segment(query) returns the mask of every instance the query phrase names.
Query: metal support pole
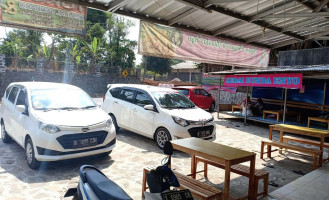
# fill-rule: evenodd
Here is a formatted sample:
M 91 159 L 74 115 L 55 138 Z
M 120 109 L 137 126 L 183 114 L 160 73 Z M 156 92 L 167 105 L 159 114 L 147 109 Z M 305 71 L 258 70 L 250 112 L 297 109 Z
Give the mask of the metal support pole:
M 244 118 L 244 125 L 246 125 L 247 121 L 247 116 L 248 102 L 247 100 L 248 96 L 248 91 L 249 87 L 247 85 L 246 99 L 246 110 Z
M 192 72 L 189 72 L 189 83 L 191 83 L 191 80 Z
M 284 105 L 283 118 L 283 124 L 285 124 L 285 119 L 286 109 L 287 95 L 287 88 L 285 88 L 285 94 Z
M 326 91 L 327 81 L 325 81 L 324 86 L 323 100 L 322 107 L 322 112 L 324 112 L 324 107 L 326 99 Z
M 220 119 L 219 117 L 220 105 L 220 98 L 221 84 L 221 76 L 219 79 L 219 85 L 218 92 L 219 90 L 218 99 L 218 107 L 217 118 Z

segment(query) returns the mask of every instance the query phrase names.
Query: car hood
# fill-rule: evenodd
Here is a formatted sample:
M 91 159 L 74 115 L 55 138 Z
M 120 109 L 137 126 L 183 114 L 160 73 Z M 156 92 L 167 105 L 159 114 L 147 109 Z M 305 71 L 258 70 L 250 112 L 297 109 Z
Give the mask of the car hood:
M 41 111 L 37 111 L 34 113 L 37 119 L 42 122 L 44 123 L 56 125 L 61 126 L 88 126 L 100 123 L 110 119 L 110 118 L 105 112 L 98 108 L 94 109 L 74 110 L 59 110 L 45 111 L 47 112 Z
M 204 110 L 197 107 L 198 108 L 184 109 L 163 109 L 163 113 L 164 112 L 172 116 L 176 116 L 189 121 L 203 121 L 208 120 L 212 118 L 212 115 Z

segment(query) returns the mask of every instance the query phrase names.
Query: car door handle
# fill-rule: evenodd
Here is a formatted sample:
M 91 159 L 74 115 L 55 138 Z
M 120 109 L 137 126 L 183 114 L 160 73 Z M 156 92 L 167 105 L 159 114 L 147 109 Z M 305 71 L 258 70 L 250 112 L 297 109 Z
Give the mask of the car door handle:
M 137 112 L 137 109 L 134 108 L 133 110 L 132 108 L 133 112 Z
M 113 102 L 117 104 L 119 102 L 115 101 Z

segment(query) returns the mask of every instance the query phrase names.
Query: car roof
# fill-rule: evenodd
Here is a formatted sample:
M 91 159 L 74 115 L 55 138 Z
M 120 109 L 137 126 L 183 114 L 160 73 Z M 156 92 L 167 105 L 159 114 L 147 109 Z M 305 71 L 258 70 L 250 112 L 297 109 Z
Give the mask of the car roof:
M 9 85 L 9 86 L 16 85 L 20 85 L 25 87 L 30 90 L 37 89 L 49 89 L 53 88 L 60 89 L 58 88 L 75 89 L 79 89 L 81 88 L 72 85 L 63 83 L 45 82 L 14 82 Z
M 148 85 L 136 84 L 110 84 L 111 89 L 112 88 L 117 87 L 128 88 L 132 88 L 139 89 L 150 92 L 159 91 L 175 91 L 173 90 L 174 89 L 161 87 Z
M 174 89 L 204 89 L 202 87 L 194 86 L 178 86 L 176 87 L 172 88 Z

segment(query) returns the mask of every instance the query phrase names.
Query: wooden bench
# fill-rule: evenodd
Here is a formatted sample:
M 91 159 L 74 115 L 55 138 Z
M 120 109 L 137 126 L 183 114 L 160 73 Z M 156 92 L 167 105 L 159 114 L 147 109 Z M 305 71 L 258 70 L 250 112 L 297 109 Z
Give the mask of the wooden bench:
M 276 147 L 288 149 L 312 155 L 312 156 L 314 160 L 313 165 L 313 169 L 316 169 L 318 165 L 318 156 L 319 158 L 321 153 L 322 155 L 322 150 L 318 150 L 304 147 L 299 146 L 285 143 L 281 142 L 271 141 L 261 141 L 261 149 L 260 158 L 263 159 L 264 150 L 264 146 L 267 145 L 267 149 L 269 149 L 269 146 L 276 146 Z M 268 157 L 271 157 L 271 151 L 267 152 L 266 152 Z
M 329 129 L 329 120 L 327 119 L 316 117 L 308 117 L 308 127 L 310 127 L 310 122 L 313 121 L 323 122 L 328 124 L 328 131 Z
M 241 111 L 242 109 L 242 107 L 237 105 L 232 105 L 232 113 L 234 113 L 235 109 L 237 109 Z
M 320 142 L 318 141 L 302 138 L 298 137 L 288 136 L 283 136 L 283 141 L 284 143 L 288 143 L 290 141 L 294 142 L 299 143 L 307 144 L 317 146 L 319 147 L 320 146 Z M 329 143 L 324 142 L 326 143 L 324 143 L 324 148 L 325 148 L 329 149 Z M 329 154 L 328 156 L 328 161 L 329 159 Z
M 263 179 L 264 186 L 263 188 L 263 192 L 259 193 L 257 193 L 257 196 L 262 196 L 260 195 L 266 196 L 268 192 L 268 188 L 269 172 L 259 169 L 255 169 L 254 180 L 254 188 L 258 188 L 259 180 L 262 179 Z M 208 160 L 203 158 L 197 157 L 196 158 L 196 164 L 195 169 L 197 169 L 197 165 L 199 162 L 203 162 L 204 164 L 204 170 L 196 172 L 199 173 L 204 172 L 204 177 L 208 178 L 207 177 L 208 171 L 208 164 L 220 168 L 225 169 L 225 165 Z M 244 165 L 238 164 L 236 165 L 232 165 L 231 168 L 231 172 L 247 177 L 249 177 L 250 169 L 250 167 Z
M 205 200 L 215 199 L 220 200 L 222 199 L 223 192 L 220 190 L 208 184 L 199 181 L 175 171 L 174 172 L 180 184 L 180 188 L 183 189 L 189 189 L 193 196 Z M 143 173 L 142 192 L 142 196 L 144 199 L 144 193 L 148 187 L 146 185 L 146 174 L 154 167 L 148 167 L 143 169 Z

